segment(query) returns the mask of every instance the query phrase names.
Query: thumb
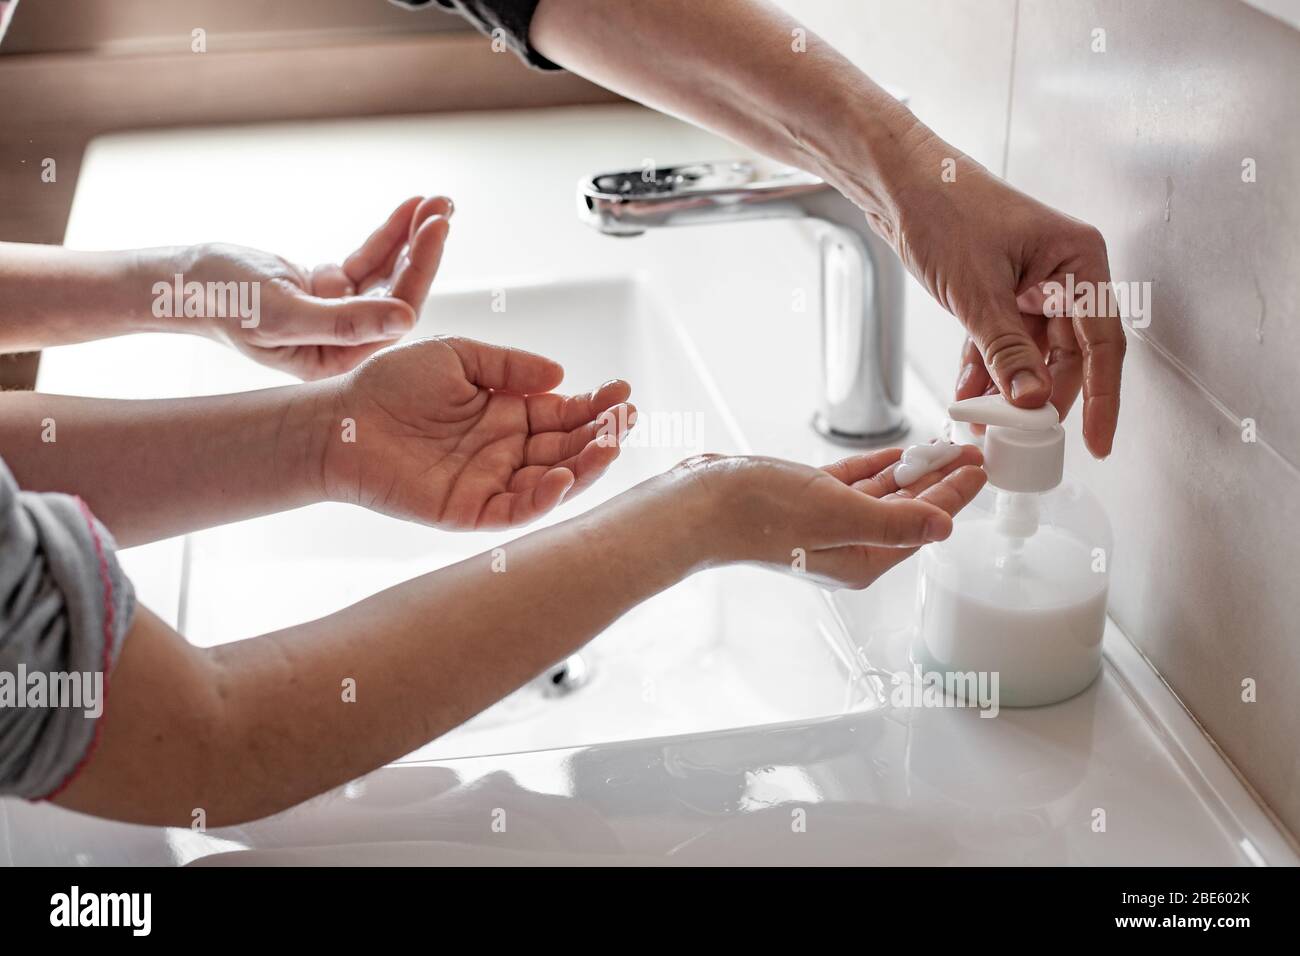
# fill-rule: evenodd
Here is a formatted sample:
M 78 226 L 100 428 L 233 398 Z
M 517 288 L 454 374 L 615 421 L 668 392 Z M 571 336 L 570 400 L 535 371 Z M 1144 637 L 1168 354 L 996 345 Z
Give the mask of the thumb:
M 853 539 L 842 543 L 847 544 L 910 548 L 947 538 L 952 531 L 952 518 L 946 511 L 932 504 L 917 499 L 897 498 L 878 499 L 855 491 L 860 502 L 846 523 L 845 531 Z
M 498 346 L 453 336 L 441 339 L 456 352 L 461 361 L 467 380 L 477 386 L 524 395 L 550 391 L 560 384 L 564 376 L 564 369 L 559 363 L 538 354 L 518 349 Z
M 272 333 L 275 345 L 333 345 L 348 346 L 396 340 L 412 329 L 416 322 L 416 313 L 409 304 L 395 298 L 362 295 L 338 298 L 298 297 L 293 305 L 289 320 L 284 327 Z
M 1014 404 L 1025 407 L 1038 407 L 1047 402 L 1051 394 L 1052 384 L 1042 353 L 1028 332 L 1020 316 L 1017 303 L 1013 299 L 1001 305 L 990 305 L 979 312 L 968 326 L 972 338 L 979 348 L 989 374 L 1003 396 Z

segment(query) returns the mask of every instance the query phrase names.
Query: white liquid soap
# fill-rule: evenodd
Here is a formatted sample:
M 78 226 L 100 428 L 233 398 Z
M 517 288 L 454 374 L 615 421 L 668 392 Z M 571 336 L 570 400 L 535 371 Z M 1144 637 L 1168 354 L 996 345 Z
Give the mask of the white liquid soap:
M 917 481 L 922 477 L 951 463 L 961 454 L 961 446 L 950 442 L 940 441 L 927 444 L 918 444 L 910 446 L 903 452 L 894 472 L 894 480 L 898 487 L 903 488 Z
M 992 395 L 953 404 L 953 419 L 987 424 L 985 463 L 990 485 L 954 524 L 952 536 L 922 551 L 918 597 L 920 622 L 913 656 L 925 672 L 998 674 L 999 706 L 1033 706 L 1058 702 L 1079 693 L 1095 679 L 1101 668 L 1101 644 L 1106 618 L 1110 533 L 1103 510 L 1089 492 L 1062 480 L 1064 436 L 1053 408 L 1020 410 Z

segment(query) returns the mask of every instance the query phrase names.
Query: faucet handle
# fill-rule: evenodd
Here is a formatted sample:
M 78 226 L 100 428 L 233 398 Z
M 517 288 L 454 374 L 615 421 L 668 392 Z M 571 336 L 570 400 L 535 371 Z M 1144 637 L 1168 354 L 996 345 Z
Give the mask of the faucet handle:
M 779 214 L 773 201 L 831 188 L 820 179 L 801 170 L 764 161 L 724 160 L 681 164 L 598 174 L 578 184 L 578 218 L 605 234 L 619 236 L 639 236 L 648 228 L 744 218 L 769 218 Z

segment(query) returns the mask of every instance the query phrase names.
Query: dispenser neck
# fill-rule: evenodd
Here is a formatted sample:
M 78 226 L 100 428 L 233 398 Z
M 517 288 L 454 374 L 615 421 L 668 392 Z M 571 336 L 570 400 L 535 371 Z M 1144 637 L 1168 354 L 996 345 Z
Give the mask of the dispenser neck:
M 991 426 L 987 429 L 984 448 L 985 467 L 991 485 L 1007 492 L 1046 492 L 1058 486 L 1063 477 L 1065 433 L 1061 426 L 1057 425 L 1050 429 L 1031 431 L 1014 428 Z
M 996 498 L 994 514 L 995 526 L 997 532 L 1009 538 L 1024 539 L 1033 536 L 1038 529 L 1040 521 L 1038 495 L 1033 493 L 1024 493 L 999 491 Z

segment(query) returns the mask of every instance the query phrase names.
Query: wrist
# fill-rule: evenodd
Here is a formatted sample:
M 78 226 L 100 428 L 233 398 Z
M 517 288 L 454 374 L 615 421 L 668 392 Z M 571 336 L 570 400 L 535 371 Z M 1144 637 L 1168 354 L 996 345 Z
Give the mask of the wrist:
M 826 131 L 818 159 L 824 178 L 861 208 L 878 233 L 890 243 L 898 236 L 913 204 L 939 180 L 943 155 L 960 158 L 962 154 L 946 144 L 897 100 L 868 80 L 847 86 L 839 92 L 839 109 L 829 111 L 827 115 L 847 117 Z
M 289 386 L 282 388 L 283 402 L 275 433 L 276 480 L 293 491 L 294 496 L 304 503 L 341 500 L 333 493 L 338 484 L 329 471 L 335 466 L 336 456 L 332 454 L 332 443 L 346 440 L 340 410 L 339 386 L 337 378 Z
M 661 537 L 681 560 L 686 573 L 748 560 L 741 519 L 753 492 L 748 458 L 706 454 L 686 459 L 668 471 L 644 484 L 654 489 L 656 502 L 661 511 Z
M 618 552 L 625 555 L 631 573 L 638 577 L 653 577 L 656 591 L 669 586 L 701 570 L 726 563 L 719 545 L 717 530 L 719 515 L 711 508 L 708 494 L 686 473 L 686 462 L 647 480 L 575 519 L 595 547 L 614 538 L 619 542 Z
M 126 266 L 127 281 L 122 284 L 132 297 L 128 304 L 134 331 L 195 334 L 213 338 L 215 326 L 205 307 L 199 316 L 186 315 L 187 283 L 202 280 L 195 270 L 204 253 L 204 246 L 150 247 L 122 254 L 129 257 Z

